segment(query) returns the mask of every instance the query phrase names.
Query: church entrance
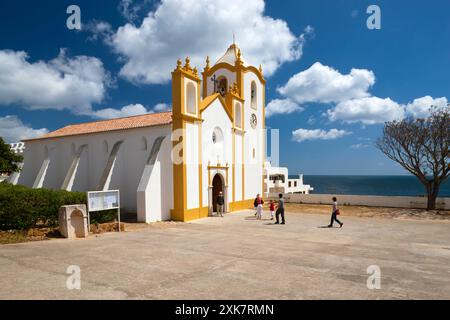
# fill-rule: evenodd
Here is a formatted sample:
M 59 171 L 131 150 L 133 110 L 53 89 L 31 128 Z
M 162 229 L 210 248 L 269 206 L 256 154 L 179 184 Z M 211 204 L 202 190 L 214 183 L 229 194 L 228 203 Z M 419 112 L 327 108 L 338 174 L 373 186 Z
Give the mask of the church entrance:
M 213 212 L 217 212 L 217 197 L 221 191 L 224 193 L 223 186 L 223 184 L 221 176 L 218 174 L 216 174 L 213 179 L 212 184 L 212 198 L 213 208 Z

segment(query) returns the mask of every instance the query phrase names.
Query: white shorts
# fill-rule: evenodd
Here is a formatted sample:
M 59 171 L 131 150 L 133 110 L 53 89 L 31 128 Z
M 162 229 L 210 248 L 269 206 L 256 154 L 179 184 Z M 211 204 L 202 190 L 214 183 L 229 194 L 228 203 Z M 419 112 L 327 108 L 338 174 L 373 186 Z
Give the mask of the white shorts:
M 263 207 L 262 204 L 259 204 L 257 207 L 257 213 L 260 217 L 261 216 L 263 211 Z

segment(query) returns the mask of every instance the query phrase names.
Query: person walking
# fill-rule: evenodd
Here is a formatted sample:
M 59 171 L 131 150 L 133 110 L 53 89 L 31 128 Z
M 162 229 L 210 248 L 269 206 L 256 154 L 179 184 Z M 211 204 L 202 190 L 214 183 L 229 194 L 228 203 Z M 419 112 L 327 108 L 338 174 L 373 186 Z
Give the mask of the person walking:
M 223 217 L 224 207 L 224 197 L 222 191 L 220 191 L 219 194 L 216 199 L 217 209 L 217 216 Z
M 279 196 L 278 204 L 276 214 L 276 220 L 275 224 L 280 224 L 279 219 L 280 214 L 282 219 L 281 224 L 285 224 L 285 220 L 284 203 L 283 194 L 280 193 Z
M 276 203 L 272 200 L 271 199 L 269 206 L 269 207 L 271 218 L 272 221 L 274 218 L 275 204 Z
M 340 226 L 341 229 L 343 225 L 343 223 L 337 219 L 337 215 L 341 214 L 340 213 L 338 206 L 337 199 L 338 198 L 334 197 L 332 198 L 333 202 L 332 212 L 330 224 L 327 226 L 332 229 L 334 221 L 336 221 Z
M 263 219 L 262 218 L 263 206 L 264 202 L 260 195 L 261 194 L 258 194 L 255 200 L 257 213 L 256 219 L 259 220 Z

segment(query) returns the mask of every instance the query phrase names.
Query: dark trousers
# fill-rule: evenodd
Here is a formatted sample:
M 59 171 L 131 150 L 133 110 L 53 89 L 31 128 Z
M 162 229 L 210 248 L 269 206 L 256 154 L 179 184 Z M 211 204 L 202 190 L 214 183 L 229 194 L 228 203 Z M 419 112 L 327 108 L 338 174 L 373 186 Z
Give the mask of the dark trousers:
M 331 217 L 330 226 L 333 226 L 334 221 L 335 221 L 339 224 L 341 225 L 342 224 L 337 218 L 336 212 L 333 212 Z
M 276 222 L 279 223 L 279 217 L 281 213 L 282 224 L 283 223 L 285 223 L 285 221 L 284 208 L 280 209 L 279 208 L 276 212 Z

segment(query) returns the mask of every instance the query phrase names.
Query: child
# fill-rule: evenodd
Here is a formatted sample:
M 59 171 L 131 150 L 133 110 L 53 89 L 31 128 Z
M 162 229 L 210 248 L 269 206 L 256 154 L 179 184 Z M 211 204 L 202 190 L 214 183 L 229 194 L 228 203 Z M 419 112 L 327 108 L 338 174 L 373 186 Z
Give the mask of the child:
M 264 202 L 262 198 L 261 198 L 259 194 L 258 193 L 256 200 L 255 200 L 257 207 L 257 220 L 261 220 L 262 218 L 263 206 Z
M 271 220 L 275 219 L 274 218 L 275 204 L 273 200 L 271 200 L 270 203 L 269 207 L 271 216 Z

